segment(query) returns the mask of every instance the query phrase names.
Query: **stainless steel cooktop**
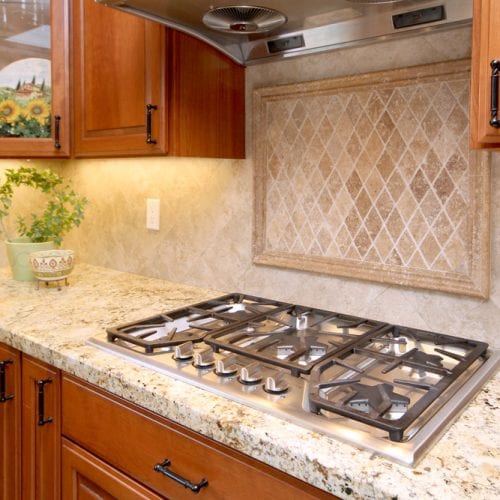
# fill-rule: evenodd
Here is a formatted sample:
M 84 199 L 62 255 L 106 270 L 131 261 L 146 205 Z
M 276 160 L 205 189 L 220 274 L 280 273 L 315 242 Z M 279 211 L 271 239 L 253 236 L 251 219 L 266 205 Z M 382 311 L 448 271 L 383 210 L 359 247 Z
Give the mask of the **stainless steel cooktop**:
M 89 340 L 90 344 L 172 377 L 294 423 L 377 453 L 405 466 L 414 466 L 485 382 L 493 375 L 500 362 L 500 352 L 490 349 L 487 344 L 469 339 L 409 328 L 352 316 L 240 294 L 231 294 L 134 322 L 110 328 L 103 334 Z

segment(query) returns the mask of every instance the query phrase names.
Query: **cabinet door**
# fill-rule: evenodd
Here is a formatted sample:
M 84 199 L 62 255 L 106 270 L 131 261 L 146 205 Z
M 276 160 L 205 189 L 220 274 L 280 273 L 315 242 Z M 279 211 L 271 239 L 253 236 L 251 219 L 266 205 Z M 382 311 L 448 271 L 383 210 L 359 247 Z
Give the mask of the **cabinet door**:
M 160 499 L 160 497 L 88 452 L 68 440 L 62 439 L 62 496 L 65 500 L 90 498 L 97 499 L 108 499 L 125 498 L 130 500 L 149 499 Z
M 496 92 L 492 85 L 492 61 L 500 61 L 500 18 L 498 0 L 474 0 L 473 30 L 472 66 L 471 89 L 471 139 L 472 147 L 478 148 L 493 147 L 500 147 L 500 127 L 493 127 L 490 123 L 492 116 L 492 92 Z M 500 104 L 500 92 L 499 83 L 496 84 L 497 104 Z M 500 62 L 497 68 L 498 77 L 496 82 L 500 82 Z M 500 109 L 497 113 L 498 122 L 500 125 Z
M 77 157 L 151 155 L 165 153 L 164 86 L 165 56 L 165 28 L 158 24 L 97 4 L 92 0 L 75 0 L 73 20 L 74 114 L 74 153 Z M 151 110 L 151 136 L 148 142 L 147 104 L 158 107 Z
M 18 351 L 0 343 L 0 499 L 20 500 L 21 496 L 21 376 L 21 357 Z
M 60 375 L 59 370 L 23 354 L 22 363 L 22 449 L 23 499 L 58 499 L 60 495 Z
M 0 23 L 0 157 L 68 157 L 70 152 L 69 93 L 69 75 L 68 0 L 42 0 L 35 2 L 2 2 L 2 19 Z
M 219 51 L 195 38 L 175 30 L 170 30 L 169 37 L 170 63 L 169 73 L 170 85 L 169 124 L 169 154 L 173 156 L 232 158 L 245 158 L 245 68 L 237 64 Z

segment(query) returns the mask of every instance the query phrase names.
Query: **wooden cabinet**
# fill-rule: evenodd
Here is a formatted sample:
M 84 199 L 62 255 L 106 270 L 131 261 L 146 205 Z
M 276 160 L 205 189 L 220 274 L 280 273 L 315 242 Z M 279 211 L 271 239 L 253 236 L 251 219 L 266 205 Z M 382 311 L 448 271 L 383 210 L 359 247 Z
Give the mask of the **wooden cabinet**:
M 127 476 L 63 437 L 62 442 L 62 498 L 67 500 L 88 498 L 101 499 L 122 499 L 133 500 L 146 499 L 150 500 L 163 498 L 155 494 Z
M 10 30 L 11 26 L 19 26 L 9 37 L 2 35 L 0 50 L 2 54 L 0 65 L 2 72 L 2 84 L 0 90 L 0 157 L 66 157 L 70 156 L 69 49 L 69 0 L 50 0 L 50 2 L 24 2 L 22 11 L 18 2 L 8 2 L 3 7 L 5 17 L 9 15 L 9 24 L 1 29 Z M 25 38 L 29 29 L 37 32 L 31 38 Z M 6 60 L 4 56 L 12 57 Z
M 0 453 L 0 498 L 12 500 L 46 499 L 55 500 L 60 496 L 60 377 L 59 370 L 0 343 L 0 424 L 1 430 Z
M 165 111 L 165 84 L 164 80 L 166 59 L 165 30 L 161 25 L 97 4 L 92 0 L 75 0 L 73 14 L 73 121 L 74 153 L 76 157 L 154 155 L 166 154 L 166 123 L 163 117 Z M 150 116 L 151 134 L 148 142 L 147 104 L 157 108 L 151 110 Z
M 170 82 L 169 105 L 169 153 L 173 156 L 194 156 L 228 158 L 245 158 L 245 76 L 243 68 L 215 49 L 197 39 L 177 31 L 169 30 L 169 68 Z
M 198 489 L 200 498 L 238 500 L 274 500 L 335 498 L 327 493 L 221 444 L 104 391 L 77 378 L 63 373 L 46 364 L 0 343 L 0 420 L 1 430 L 0 453 L 0 498 L 12 500 L 29 499 L 68 499 L 97 498 L 158 499 L 190 499 Z
M 56 499 L 60 497 L 60 375 L 59 370 L 26 355 L 22 355 L 22 499 Z
M 74 153 L 75 157 L 161 155 L 203 157 L 245 158 L 245 121 L 244 68 L 210 46 L 192 37 L 138 17 L 97 4 L 92 0 L 78 0 L 74 2 L 73 23 L 73 87 L 74 117 L 73 121 Z
M 476 148 L 500 147 L 500 127 L 495 127 L 490 124 L 492 117 L 492 92 L 497 94 L 497 108 L 500 103 L 500 62 L 495 70 L 498 75 L 497 82 L 492 85 L 492 61 L 500 61 L 500 20 L 498 0 L 474 0 L 472 58 L 471 97 L 470 115 L 471 119 L 471 147 Z M 500 124 L 500 109 L 496 114 L 499 126 Z
M 0 495 L 0 499 L 21 500 L 21 377 L 21 355 L 18 351 L 0 343 Z
M 333 498 L 324 492 L 179 425 L 138 407 L 73 377 L 64 375 L 62 385 L 62 431 L 64 436 L 80 446 L 70 457 L 63 448 L 63 488 L 76 483 L 77 465 L 73 465 L 76 459 L 73 454 L 84 448 L 88 469 L 82 475 L 94 485 L 112 495 L 111 489 L 119 479 L 113 475 L 114 469 L 129 476 L 157 494 L 172 499 L 193 498 L 193 492 L 190 487 L 198 487 L 200 498 L 229 499 L 259 499 L 288 500 L 292 498 Z M 112 467 L 99 471 L 102 461 Z M 77 498 L 75 493 L 63 498 Z

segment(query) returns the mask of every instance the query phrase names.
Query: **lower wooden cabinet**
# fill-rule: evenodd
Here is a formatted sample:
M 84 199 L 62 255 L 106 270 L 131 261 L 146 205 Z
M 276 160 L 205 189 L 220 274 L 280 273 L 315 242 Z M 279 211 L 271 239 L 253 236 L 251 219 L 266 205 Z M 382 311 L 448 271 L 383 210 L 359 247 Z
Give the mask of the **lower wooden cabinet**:
M 0 343 L 0 427 L 1 431 L 0 452 L 0 498 L 7 500 L 28 499 L 44 499 L 51 500 L 60 498 L 60 371 L 5 345 Z
M 157 494 L 170 499 L 193 499 L 193 489 L 199 489 L 199 497 L 209 499 L 240 499 L 279 500 L 323 498 L 333 498 L 326 493 L 277 470 L 205 437 L 73 377 L 64 375 L 62 385 L 62 433 L 76 443 L 88 453 L 137 481 Z M 65 455 L 63 451 L 63 476 L 68 475 Z M 106 490 L 106 483 L 104 478 L 99 487 Z M 116 478 L 109 478 L 110 485 L 114 485 Z M 113 475 L 108 468 L 103 474 Z
M 11 500 L 20 500 L 21 496 L 21 370 L 21 354 L 8 346 L 0 344 L 0 499 Z
M 255 500 L 277 500 L 334 498 L 327 493 L 247 456 L 109 393 L 0 343 L 0 500 L 119 499 L 192 499 L 194 495 L 206 499 Z
M 146 499 L 157 499 L 161 498 L 135 481 L 70 441 L 63 438 L 62 443 L 62 499 L 109 499 L 113 498 L 133 500 Z
M 46 499 L 58 499 L 60 495 L 60 442 L 61 430 L 60 407 L 60 371 L 42 362 L 23 354 L 22 361 L 22 498 L 35 500 Z

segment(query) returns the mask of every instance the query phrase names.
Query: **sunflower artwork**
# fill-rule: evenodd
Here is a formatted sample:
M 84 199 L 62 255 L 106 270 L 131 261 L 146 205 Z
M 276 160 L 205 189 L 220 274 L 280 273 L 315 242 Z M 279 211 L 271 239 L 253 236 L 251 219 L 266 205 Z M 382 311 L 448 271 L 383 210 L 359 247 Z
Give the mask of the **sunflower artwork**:
M 16 88 L 4 87 L 0 87 L 0 137 L 12 137 L 43 138 L 50 137 L 51 133 L 51 89 L 43 80 L 40 84 L 36 82 L 36 76 L 29 82 L 25 82 L 19 81 Z

